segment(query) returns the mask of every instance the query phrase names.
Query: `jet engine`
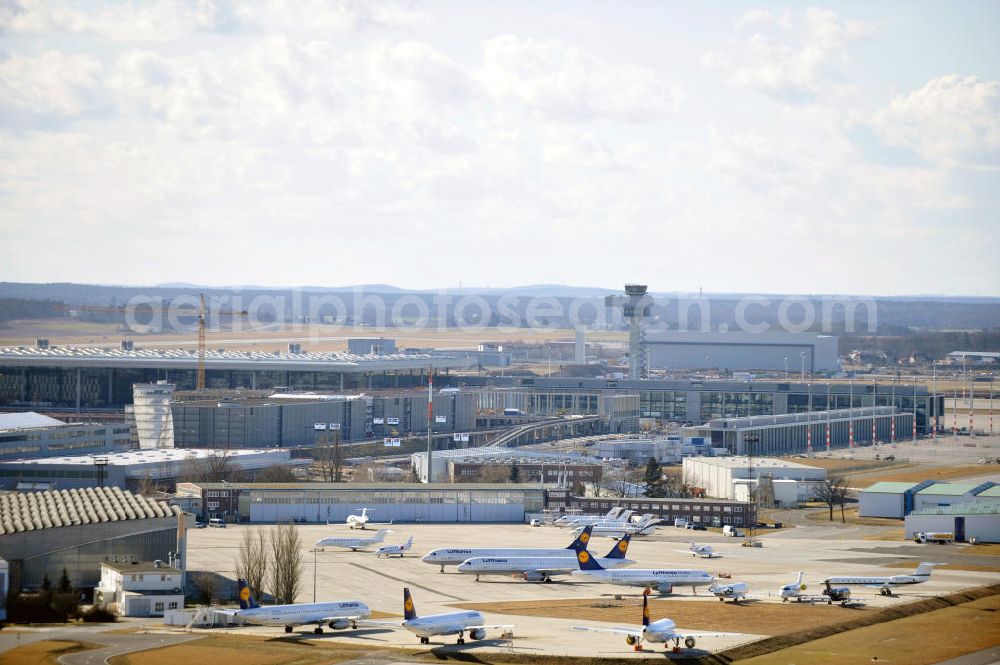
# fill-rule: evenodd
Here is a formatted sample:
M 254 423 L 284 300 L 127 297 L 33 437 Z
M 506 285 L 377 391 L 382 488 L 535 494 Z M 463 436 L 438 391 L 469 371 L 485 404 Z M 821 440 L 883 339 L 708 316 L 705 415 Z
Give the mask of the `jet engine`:
M 660 594 L 668 594 L 672 592 L 672 584 L 668 583 L 660 583 L 655 586 Z
M 469 631 L 469 635 L 471 639 L 476 640 L 480 640 L 485 638 L 486 634 L 486 630 L 482 628 L 476 628 Z
M 332 621 L 328 624 L 331 629 L 339 630 L 348 628 L 351 624 L 350 620 L 342 619 L 337 619 L 339 620 Z
M 543 581 L 547 578 L 543 573 L 536 571 L 527 571 L 523 573 L 523 577 L 525 581 L 534 582 L 539 582 Z
M 686 648 L 691 649 L 695 647 L 696 641 L 694 637 L 689 636 L 685 638 L 684 643 Z

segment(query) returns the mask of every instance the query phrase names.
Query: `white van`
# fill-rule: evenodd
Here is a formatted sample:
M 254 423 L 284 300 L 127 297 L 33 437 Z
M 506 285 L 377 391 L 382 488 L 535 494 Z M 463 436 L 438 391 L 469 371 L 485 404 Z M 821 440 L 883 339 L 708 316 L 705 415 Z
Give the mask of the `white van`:
M 731 525 L 724 525 L 722 531 L 723 535 L 729 537 L 738 537 L 741 535 L 737 528 Z
M 686 519 L 682 518 L 675 518 L 674 522 L 674 526 L 680 528 L 685 528 L 687 524 L 687 523 Z
M 217 518 L 212 518 L 208 520 L 208 526 L 218 528 L 225 528 L 226 524 L 223 519 Z

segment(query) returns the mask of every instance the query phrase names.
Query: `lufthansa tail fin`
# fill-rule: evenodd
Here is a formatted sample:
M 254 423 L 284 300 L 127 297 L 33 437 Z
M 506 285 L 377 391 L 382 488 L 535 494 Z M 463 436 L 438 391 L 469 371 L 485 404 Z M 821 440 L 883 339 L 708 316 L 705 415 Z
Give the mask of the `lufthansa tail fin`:
M 587 550 L 585 549 L 577 551 L 577 559 L 580 570 L 590 571 L 603 570 L 603 568 Z
M 618 541 L 605 558 L 610 559 L 624 559 L 626 556 L 631 537 L 631 534 L 624 534 L 622 538 Z
M 238 595 L 239 599 L 239 605 L 241 610 L 253 609 L 259 607 L 259 606 L 254 597 L 252 592 L 245 579 L 239 579 L 237 582 Z
M 587 525 L 576 538 L 566 549 L 572 549 L 578 552 L 582 550 L 586 550 L 591 537 L 591 533 L 593 529 L 593 525 Z
M 404 610 L 404 619 L 408 621 L 417 618 L 417 616 L 412 598 L 410 593 L 409 588 L 404 588 L 404 600 L 403 604 Z
M 643 595 L 642 624 L 644 627 L 650 625 L 650 611 L 648 605 L 648 598 L 650 591 L 648 588 L 644 590 Z

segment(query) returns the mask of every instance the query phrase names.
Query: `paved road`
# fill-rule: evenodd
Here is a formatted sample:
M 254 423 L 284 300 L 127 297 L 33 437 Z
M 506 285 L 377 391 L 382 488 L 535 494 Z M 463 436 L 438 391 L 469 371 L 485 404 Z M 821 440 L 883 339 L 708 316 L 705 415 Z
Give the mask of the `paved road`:
M 0 652 L 43 640 L 83 641 L 105 645 L 104 648 L 63 655 L 58 660 L 63 665 L 103 665 L 108 657 L 154 648 L 167 646 L 195 639 L 200 639 L 201 635 L 159 633 L 155 632 L 119 633 L 121 629 L 128 627 L 127 624 L 103 624 L 99 625 L 62 626 L 0 632 Z
M 938 665 L 996 665 L 1000 664 L 1000 646 L 995 646 L 983 650 L 938 663 Z

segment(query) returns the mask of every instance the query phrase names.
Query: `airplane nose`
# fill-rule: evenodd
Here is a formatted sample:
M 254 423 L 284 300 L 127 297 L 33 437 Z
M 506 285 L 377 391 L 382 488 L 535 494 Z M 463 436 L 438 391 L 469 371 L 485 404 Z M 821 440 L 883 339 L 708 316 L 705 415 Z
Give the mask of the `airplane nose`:
M 432 558 L 432 554 L 426 554 L 428 555 L 424 555 L 421 559 L 422 562 L 430 562 Z

